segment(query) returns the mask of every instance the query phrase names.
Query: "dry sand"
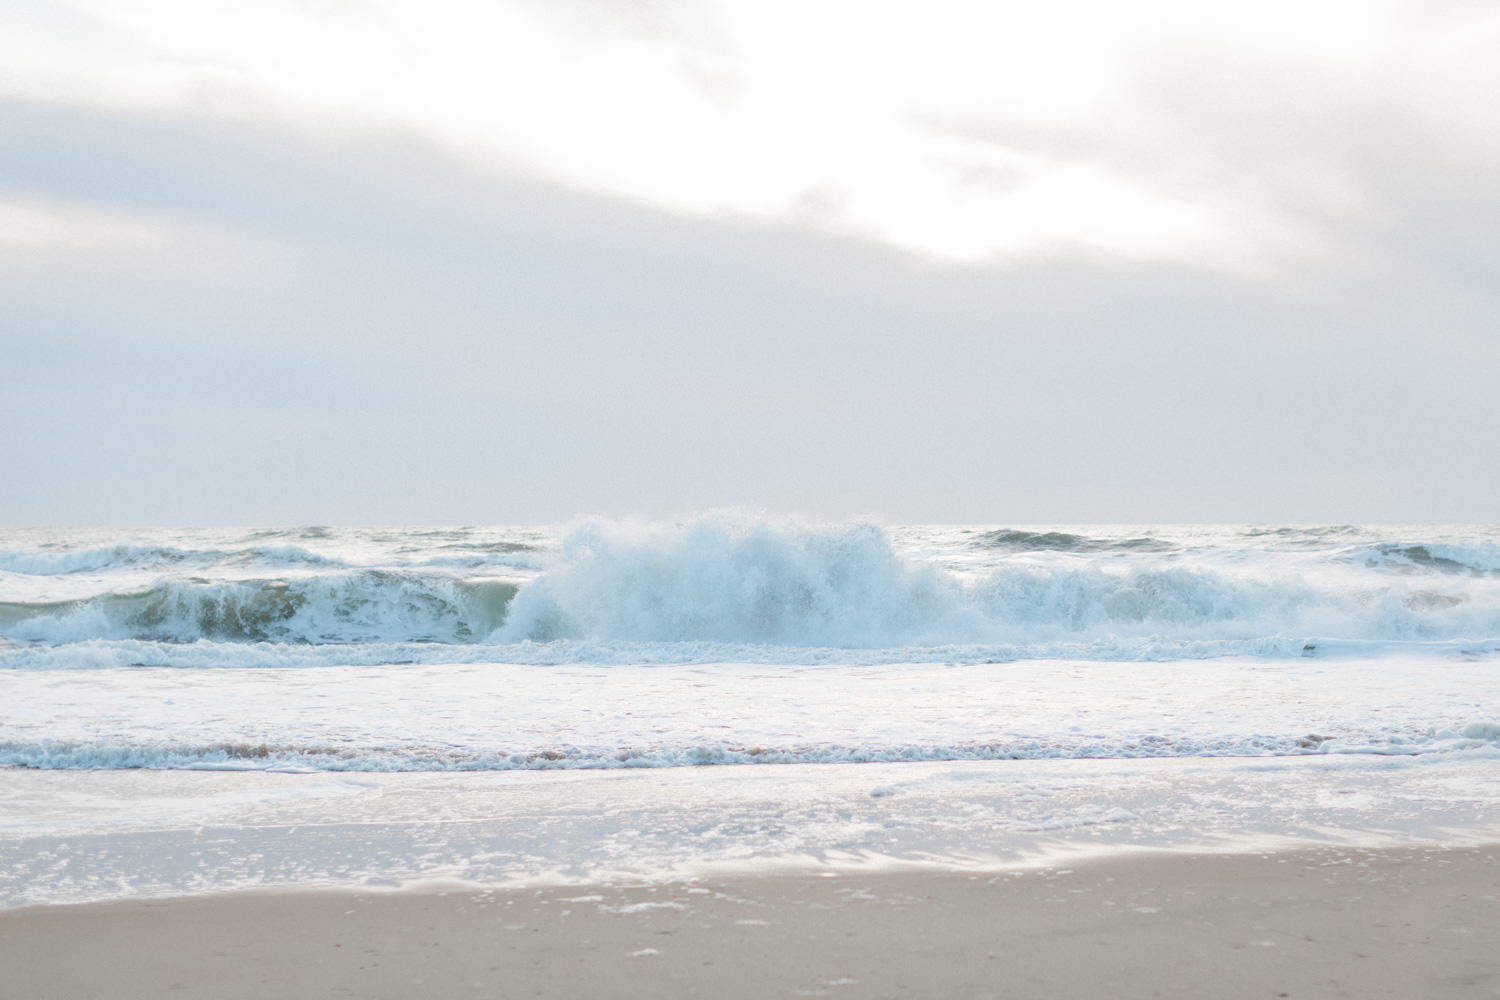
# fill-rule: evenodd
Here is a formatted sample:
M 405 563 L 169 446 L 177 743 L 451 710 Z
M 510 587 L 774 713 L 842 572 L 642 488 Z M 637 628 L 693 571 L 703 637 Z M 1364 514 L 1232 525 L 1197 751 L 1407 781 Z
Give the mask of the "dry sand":
M 0 912 L 0 995 L 10 1000 L 209 998 L 632 998 L 913 997 L 1136 998 L 1497 997 L 1500 988 L 1500 846 L 1476 849 L 1318 850 L 1260 856 L 1138 855 L 1043 869 L 994 873 L 883 872 L 724 878 L 655 885 L 433 892 L 276 892 L 19 909 Z

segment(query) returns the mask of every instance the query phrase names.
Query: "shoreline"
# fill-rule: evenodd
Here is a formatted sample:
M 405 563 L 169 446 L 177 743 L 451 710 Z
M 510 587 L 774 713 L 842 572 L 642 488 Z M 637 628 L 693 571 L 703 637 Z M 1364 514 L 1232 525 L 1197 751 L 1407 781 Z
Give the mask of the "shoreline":
M 129 1000 L 170 995 L 236 997 L 763 997 L 792 996 L 1037 997 L 1200 997 L 1473 996 L 1500 988 L 1500 959 L 1492 948 L 1500 922 L 1500 845 L 1452 847 L 1428 844 L 1384 849 L 1334 845 L 1243 854 L 1130 852 L 1059 865 L 1004 870 L 781 872 L 690 880 L 520 888 L 375 891 L 296 889 L 29 906 L 0 911 L 0 963 L 12 995 L 47 1000 L 108 996 Z
M 1171 758 L 686 768 L 605 772 L 345 773 L 288 774 L 196 771 L 0 771 L 0 800 L 17 803 L 0 835 L 0 908 L 306 886 L 349 889 L 429 886 L 435 881 L 482 887 L 736 879 L 742 875 L 915 867 L 977 871 L 1080 864 L 1083 858 L 1144 850 L 1233 854 L 1319 847 L 1479 846 L 1500 841 L 1500 773 L 1493 750 L 1408 760 L 1352 755 L 1281 758 Z

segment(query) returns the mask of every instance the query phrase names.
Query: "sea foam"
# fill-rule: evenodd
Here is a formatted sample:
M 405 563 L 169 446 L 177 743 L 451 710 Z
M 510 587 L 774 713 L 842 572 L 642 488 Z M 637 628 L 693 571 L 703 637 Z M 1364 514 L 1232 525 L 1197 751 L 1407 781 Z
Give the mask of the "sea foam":
M 1069 534 L 1024 536 L 1025 557 L 1004 559 L 980 575 L 897 555 L 884 531 L 873 525 L 821 527 L 728 518 L 704 518 L 677 528 L 586 522 L 566 537 L 559 562 L 520 591 L 492 641 L 583 639 L 738 642 L 853 648 L 977 643 L 1027 644 L 1135 639 L 1250 642 L 1294 635 L 1358 641 L 1436 641 L 1500 637 L 1500 578 L 1481 570 L 1486 554 L 1444 555 L 1441 562 L 1417 563 L 1428 548 L 1401 545 L 1361 559 L 1342 552 L 1314 561 L 1191 559 L 1181 551 L 1160 555 L 1164 544 L 1148 538 L 1106 543 Z M 1109 559 L 1078 558 L 1077 553 L 1109 552 Z M 1034 557 L 1043 543 L 1052 545 L 1048 560 Z M 1019 533 L 1003 534 L 999 547 L 1012 545 Z M 977 541 L 995 548 L 996 532 Z
M 555 662 L 576 655 L 588 662 L 684 662 L 700 657 L 751 661 L 862 662 L 872 650 L 880 662 L 1071 656 L 1122 660 L 1235 655 L 1326 655 L 1340 648 L 1455 643 L 1461 652 L 1484 655 L 1500 647 L 1500 550 L 1491 533 L 1395 535 L 1346 529 L 889 529 L 866 523 L 820 525 L 760 517 L 708 514 L 680 524 L 640 524 L 603 520 L 581 521 L 558 542 L 520 529 L 367 532 L 343 543 L 330 531 L 315 537 L 251 537 L 252 544 L 172 545 L 169 538 L 132 544 L 0 551 L 0 666 L 19 662 L 7 643 L 58 648 L 89 642 L 235 643 L 244 666 L 279 660 L 278 646 L 362 646 L 347 662 L 362 662 L 371 646 L 387 646 L 405 662 L 414 643 L 449 648 L 414 658 L 471 660 L 473 645 L 508 646 L 512 662 Z

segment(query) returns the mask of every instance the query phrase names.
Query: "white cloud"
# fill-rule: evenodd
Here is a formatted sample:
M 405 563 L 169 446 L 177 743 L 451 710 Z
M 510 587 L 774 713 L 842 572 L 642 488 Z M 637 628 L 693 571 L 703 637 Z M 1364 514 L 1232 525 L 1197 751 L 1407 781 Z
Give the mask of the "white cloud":
M 680 212 L 788 220 L 838 229 L 949 258 L 984 260 L 1059 248 L 1264 273 L 1351 248 L 1342 233 L 1372 209 L 1347 153 L 1351 137 L 1388 108 L 1429 120 L 1455 143 L 1495 143 L 1474 93 L 1494 93 L 1500 18 L 1492 12 L 1362 0 L 1215 5 L 1173 0 L 1127 5 L 1089 0 L 1044 5 L 943 0 L 921 7 L 835 0 L 818 3 L 760 0 L 646 5 L 631 19 L 611 4 L 373 0 L 314 5 L 283 0 L 78 0 L 63 17 L 33 18 L 0 37 L 13 94 L 73 102 L 402 124 L 472 156 Z

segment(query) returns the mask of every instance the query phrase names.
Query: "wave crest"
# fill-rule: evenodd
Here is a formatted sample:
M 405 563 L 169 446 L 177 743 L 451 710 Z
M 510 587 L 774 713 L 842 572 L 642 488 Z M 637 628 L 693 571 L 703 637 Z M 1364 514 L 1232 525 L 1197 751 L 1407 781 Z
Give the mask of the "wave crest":
M 134 639 L 172 642 L 217 641 L 290 643 L 471 642 L 486 635 L 503 619 L 506 605 L 516 592 L 516 585 L 492 581 L 466 581 L 368 569 L 293 580 L 266 579 L 225 582 L 169 581 L 138 592 L 105 594 L 83 599 L 40 604 L 0 603 L 0 625 L 11 638 L 50 642 L 77 642 L 92 639 Z
M 565 540 L 561 561 L 521 590 L 493 641 L 554 640 L 697 641 L 861 648 L 984 643 L 1028 644 L 1113 637 L 1163 637 L 1178 641 L 1247 640 L 1302 634 L 1357 640 L 1440 640 L 1500 636 L 1500 590 L 1489 580 L 1450 573 L 1445 565 L 1411 579 L 1345 565 L 1307 575 L 1159 558 L 1142 545 L 1128 562 L 1039 564 L 1029 560 L 1003 563 L 978 581 L 939 566 L 902 559 L 876 525 L 815 527 L 714 517 L 671 528 L 584 522 Z M 1021 540 L 1026 547 L 1083 548 L 1096 540 L 1041 536 Z M 1149 538 L 1120 543 L 1133 547 Z M 1398 558 L 1414 559 L 1408 548 Z
M 561 563 L 525 587 L 512 603 L 506 624 L 491 637 L 497 641 L 603 638 L 643 641 L 702 640 L 853 647 L 880 646 L 951 633 L 961 605 L 959 583 L 935 568 L 912 565 L 898 558 L 882 530 L 872 525 L 820 528 L 705 518 L 681 528 L 635 527 L 588 522 L 573 531 L 564 542 Z

